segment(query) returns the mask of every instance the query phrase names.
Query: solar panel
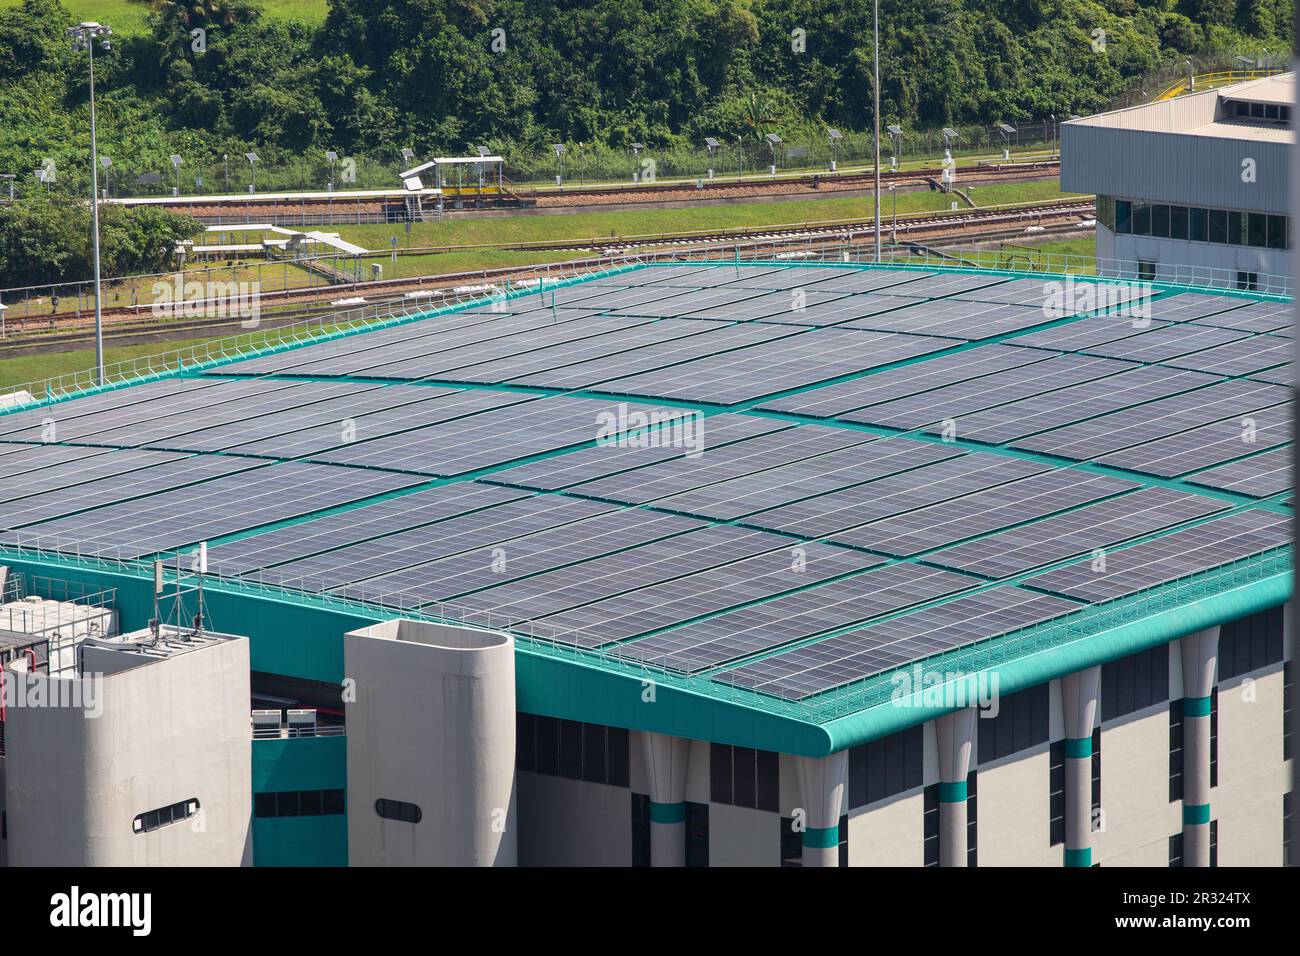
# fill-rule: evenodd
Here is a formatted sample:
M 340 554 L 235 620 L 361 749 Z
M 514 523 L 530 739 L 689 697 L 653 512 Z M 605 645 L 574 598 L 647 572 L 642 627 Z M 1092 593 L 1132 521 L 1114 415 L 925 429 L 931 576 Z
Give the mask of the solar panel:
M 841 328 L 857 328 L 941 336 L 973 341 L 1043 324 L 1051 320 L 1039 309 L 1013 304 L 973 302 L 949 299 L 916 303 L 900 310 L 884 312 L 842 324 Z
M 137 557 L 191 544 L 391 491 L 416 483 L 411 477 L 373 471 L 367 472 L 284 461 L 236 475 L 213 478 L 198 485 L 154 493 L 148 497 L 103 506 L 74 517 L 47 521 L 28 531 L 70 542 L 92 542 L 117 548 L 119 558 Z M 65 543 L 58 550 L 69 550 Z
M 753 280 L 767 275 L 784 273 L 782 268 L 769 266 L 718 264 L 712 266 L 672 268 L 649 267 L 647 282 L 655 286 L 667 286 L 691 289 L 704 289 L 736 283 L 742 280 Z
M 879 564 L 881 559 L 851 550 L 814 543 L 787 544 L 784 548 L 651 585 L 637 587 L 617 595 L 539 618 L 537 633 L 583 647 L 607 644 L 675 625 L 733 607 L 763 600 Z
M 936 463 L 821 496 L 815 500 L 785 505 L 746 519 L 746 524 L 816 538 L 843 533 L 860 525 L 1049 470 L 1050 465 L 981 452 L 973 452 L 959 458 Z
M 996 444 L 1010 442 L 1023 437 L 1210 384 L 1216 381 L 1215 377 L 1189 371 L 1177 371 L 1155 366 L 1140 366 L 1101 378 L 1054 390 L 964 415 L 957 422 L 957 438 Z
M 108 454 L 108 449 L 89 447 L 65 446 L 52 444 L 38 445 L 0 442 L 0 480 L 37 473 L 40 469 L 72 462 L 80 462 Z
M 1190 475 L 1183 480 L 1197 484 L 1256 497 L 1268 497 L 1292 489 L 1292 461 L 1294 453 L 1290 447 L 1271 450 Z
M 1002 578 L 1120 543 L 1228 508 L 1226 503 L 1203 496 L 1156 486 L 1139 489 L 1128 494 L 1086 505 L 1064 513 L 952 546 L 926 556 L 926 562 L 995 579 Z
M 1291 363 L 1289 362 L 1284 365 L 1265 371 L 1252 374 L 1249 379 L 1283 385 L 1290 385 L 1296 381 Z
M 1192 320 L 1193 324 L 1206 325 L 1252 332 L 1271 332 L 1291 327 L 1294 316 L 1294 306 L 1288 302 L 1252 302 L 1246 305 L 1224 312 Z
M 762 319 L 804 325 L 830 324 L 816 319 L 820 312 L 819 307 L 838 302 L 845 302 L 845 293 L 829 293 L 798 288 L 790 290 L 759 293 L 740 301 L 712 306 L 690 314 L 690 319 L 708 319 L 734 321 L 750 321 Z
M 740 288 L 766 290 L 787 290 L 799 287 L 821 290 L 821 284 L 829 280 L 836 280 L 841 283 L 861 277 L 864 273 L 853 267 L 795 266 L 756 276 L 746 276 L 733 280 L 729 285 Z M 829 291 L 851 292 L 860 290 L 855 288 L 828 290 Z M 913 277 L 916 273 L 894 273 L 900 277 Z M 873 272 L 865 275 L 879 275 Z
M 1007 281 L 1005 277 L 970 273 L 946 273 L 919 277 L 902 285 L 891 286 L 884 290 L 888 294 L 895 291 L 902 295 L 937 298 L 987 289 L 1003 284 Z
M 106 453 L 105 449 L 47 445 L 24 445 L 21 452 L 0 458 L 0 503 L 11 502 L 107 478 L 123 475 L 158 464 L 180 461 L 184 456 L 159 452 L 125 451 Z M 0 521 L 6 520 L 10 509 L 6 508 L 4 514 L 0 514 Z
M 405 530 L 424 528 L 434 522 L 525 497 L 527 493 L 474 482 L 460 482 L 408 493 L 316 518 L 308 523 L 288 525 L 227 543 L 218 543 L 208 548 L 209 568 L 214 574 L 235 575 L 267 568 L 310 555 Z
M 921 291 L 909 292 L 902 288 L 906 284 L 934 276 L 934 273 L 909 270 L 867 268 L 869 269 L 849 269 L 839 276 L 819 281 L 816 286 L 819 291 L 861 293 L 894 289 L 904 295 L 925 298 L 928 294 Z
M 1287 404 L 1254 411 L 1243 417 L 1208 424 L 1144 444 L 1129 447 L 1096 459 L 1098 463 L 1167 477 L 1171 477 L 1238 458 L 1250 453 L 1284 443 L 1291 439 L 1291 406 Z
M 1096 603 L 1127 595 L 1285 545 L 1290 541 L 1290 516 L 1255 510 L 1237 512 L 1147 541 L 1107 551 L 1103 568 L 1092 559 L 1042 573 L 1027 579 L 1025 583 L 1040 589 Z
M 1107 476 L 1063 469 L 1038 474 L 840 532 L 832 536 L 833 540 L 890 555 L 910 556 L 964 539 L 1065 510 L 1137 487 L 1135 482 Z
M 1232 330 L 1186 325 L 1175 325 L 1144 332 L 1138 335 L 1087 348 L 1086 353 L 1144 362 L 1153 362 L 1167 360 L 1208 349 L 1244 338 L 1247 333 Z
M 1078 610 L 1078 604 L 1010 586 L 1000 586 L 957 598 L 935 606 L 730 669 L 716 676 L 715 680 L 790 699 L 801 699 L 895 668 L 915 660 L 1012 632 Z
M 1224 314 L 1245 305 L 1249 300 L 1232 296 L 1187 292 L 1158 297 L 1150 302 L 1150 317 L 1166 321 L 1186 322 Z
M 149 403 L 164 399 L 175 398 L 184 393 L 212 387 L 218 382 L 211 380 L 165 379 L 139 384 L 127 390 L 116 389 L 89 396 L 71 399 L 24 410 L 0 411 L 0 435 L 13 436 L 16 432 L 38 430 L 46 420 L 52 419 L 61 424 L 66 424 L 78 418 L 107 410 L 147 407 Z
M 1195 369 L 1220 375 L 1241 376 L 1283 364 L 1289 360 L 1294 347 L 1290 340 L 1271 335 L 1261 335 L 1241 339 L 1191 354 L 1165 360 L 1163 364 L 1174 367 Z
M 971 587 L 978 580 L 962 575 L 906 563 L 868 569 L 861 573 L 683 625 L 620 645 L 619 656 L 672 670 L 694 672 L 902 609 Z
M 1074 319 L 1049 328 L 1015 336 L 1006 340 L 1008 344 L 1026 347 L 1067 351 L 1083 351 L 1153 330 L 1167 327 L 1168 323 L 1116 315 L 1105 315 Z
M 1286 390 L 1274 385 L 1255 383 L 1244 380 L 1229 380 L 1203 388 L 1104 415 L 1016 441 L 1015 446 L 1070 458 L 1091 459 L 1137 444 L 1174 434 L 1196 426 L 1237 416 L 1242 416 L 1287 400 Z
M 1020 368 L 1050 359 L 1051 354 L 993 344 L 987 344 L 912 364 L 873 373 L 846 381 L 813 389 L 762 403 L 758 408 L 819 417 L 831 417 L 844 412 L 900 398 L 1013 368 Z
M 601 390 L 632 395 L 645 395 L 729 405 L 944 349 L 952 343 L 936 338 L 831 329 L 810 329 L 795 336 L 749 348 L 741 352 L 701 358 L 668 369 L 604 383 Z
M 593 447 L 570 451 L 562 455 L 514 466 L 494 474 L 490 480 L 518 487 L 554 490 L 666 462 L 687 459 L 695 454 L 694 450 L 680 445 L 665 444 L 660 446 Z M 732 443 L 795 427 L 792 423 L 768 419 L 725 413 L 704 418 L 700 423 L 701 453 L 715 457 Z
M 839 415 L 840 420 L 868 423 L 903 429 L 914 429 L 951 419 L 957 419 L 959 434 L 963 417 L 993 406 L 1052 391 L 1061 387 L 1102 378 L 1132 368 L 1130 364 L 1108 359 L 1089 358 L 1065 355 L 1026 367 L 1019 367 L 920 393 L 904 398 Z

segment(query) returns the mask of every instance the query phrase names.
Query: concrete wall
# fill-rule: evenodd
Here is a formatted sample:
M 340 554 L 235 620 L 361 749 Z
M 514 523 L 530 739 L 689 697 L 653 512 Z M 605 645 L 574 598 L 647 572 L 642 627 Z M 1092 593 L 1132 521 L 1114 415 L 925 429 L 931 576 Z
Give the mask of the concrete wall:
M 632 862 L 632 789 L 521 771 L 518 775 L 518 861 L 520 866 L 630 866 Z
M 352 699 L 345 702 L 347 726 L 348 851 L 351 865 L 514 865 L 516 861 L 515 724 L 514 646 L 508 634 L 407 621 L 391 621 L 344 635 L 345 678 L 353 683 Z M 379 816 L 375 802 L 382 799 L 415 804 L 423 814 L 418 824 Z
M 895 796 L 850 811 L 848 815 L 848 858 L 850 866 L 924 866 L 924 788 L 917 788 Z
M 1050 845 L 1050 746 L 1045 743 L 979 766 L 977 808 L 978 865 L 982 867 L 1007 866 L 1060 866 L 1062 861 L 1062 847 Z
M 224 640 L 110 675 L 102 679 L 102 714 L 96 718 L 86 706 L 12 707 L 7 711 L 5 776 L 9 862 L 14 865 L 101 866 L 249 865 L 252 861 L 251 800 L 251 734 L 249 724 L 249 651 L 247 639 Z M 200 815 L 147 833 L 132 832 L 136 815 L 195 798 L 201 805 Z M 46 691 L 82 682 L 10 673 L 5 679 L 44 684 Z M 87 653 L 88 670 L 95 656 Z
M 1282 866 L 1282 795 L 1290 789 L 1289 775 L 1283 760 L 1283 675 L 1280 663 L 1220 683 L 1218 693 L 1218 786 L 1211 791 L 1211 819 L 1217 819 L 1218 866 Z
M 1169 802 L 1169 705 L 1167 701 L 1102 724 L 1101 742 L 1102 760 L 1102 806 L 1104 830 L 1094 833 L 1094 860 L 1105 866 L 1166 866 L 1168 859 L 1168 837 L 1181 831 L 1181 802 Z M 1177 661 L 1178 654 L 1170 654 L 1171 661 Z

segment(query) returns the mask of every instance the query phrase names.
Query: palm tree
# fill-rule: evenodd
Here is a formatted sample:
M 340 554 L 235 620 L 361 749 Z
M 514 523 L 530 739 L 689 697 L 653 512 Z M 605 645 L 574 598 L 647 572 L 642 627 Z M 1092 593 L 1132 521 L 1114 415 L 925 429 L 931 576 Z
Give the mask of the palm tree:
M 768 127 L 776 121 L 772 107 L 766 95 L 760 90 L 752 90 L 746 94 L 743 103 L 743 122 L 752 130 L 755 141 L 762 142 L 768 131 Z

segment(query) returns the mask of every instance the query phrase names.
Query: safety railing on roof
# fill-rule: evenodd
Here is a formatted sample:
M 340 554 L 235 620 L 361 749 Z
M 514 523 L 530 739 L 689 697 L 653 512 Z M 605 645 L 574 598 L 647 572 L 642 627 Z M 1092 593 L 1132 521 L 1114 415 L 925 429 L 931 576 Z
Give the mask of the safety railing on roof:
M 687 689 L 762 710 L 816 723 L 894 703 L 897 673 L 911 671 L 914 687 L 919 667 L 922 687 L 965 679 L 1048 650 L 1063 647 L 1221 593 L 1291 573 L 1292 547 L 1286 545 L 1048 618 L 1022 628 L 805 697 L 758 689 L 728 680 L 728 664 L 692 673 L 684 666 L 674 666 L 671 653 L 655 665 L 627 654 L 633 643 L 596 646 L 607 641 L 593 628 L 556 628 L 491 609 L 471 609 L 451 602 L 429 601 L 408 592 L 363 585 L 335 585 L 321 577 L 279 574 L 265 570 L 212 578 L 210 587 L 255 598 L 276 598 L 379 620 L 393 616 L 510 632 L 522 647 L 558 658 L 603 666 L 636 678 Z M 42 560 L 59 559 L 135 575 L 152 575 L 151 564 L 121 555 L 120 547 L 34 535 L 13 535 L 0 549 Z

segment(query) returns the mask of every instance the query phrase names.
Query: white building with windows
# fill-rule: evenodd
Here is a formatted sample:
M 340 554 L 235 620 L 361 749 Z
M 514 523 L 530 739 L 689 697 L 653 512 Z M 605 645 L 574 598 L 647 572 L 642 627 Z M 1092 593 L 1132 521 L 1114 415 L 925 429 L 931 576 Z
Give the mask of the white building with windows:
M 1073 120 L 1062 125 L 1062 190 L 1097 194 L 1097 258 L 1105 273 L 1263 291 L 1282 291 L 1291 272 L 1288 174 L 1294 134 L 1291 123 L 1296 96 L 1293 72 Z

